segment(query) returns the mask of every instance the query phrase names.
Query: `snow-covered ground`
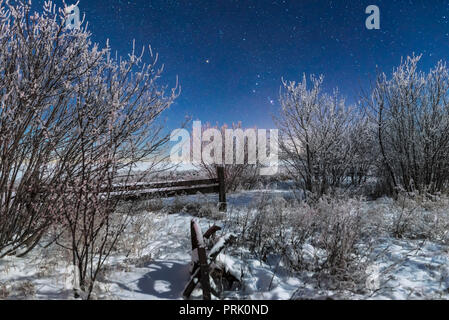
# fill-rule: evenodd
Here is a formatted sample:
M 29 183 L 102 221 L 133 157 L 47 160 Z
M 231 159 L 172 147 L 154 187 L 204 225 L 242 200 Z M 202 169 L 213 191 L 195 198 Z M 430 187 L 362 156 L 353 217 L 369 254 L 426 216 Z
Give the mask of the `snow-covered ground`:
M 316 288 L 311 280 L 313 276 L 310 272 L 292 273 L 281 264 L 277 256 L 271 256 L 265 261 L 259 261 L 247 248 L 234 248 L 220 255 L 218 259 L 225 262 L 233 272 L 241 275 L 242 285 L 236 289 L 224 293 L 224 298 L 233 299 L 324 299 L 328 298 L 345 299 L 449 299 L 449 247 L 439 244 L 421 240 L 402 240 L 380 235 L 374 248 L 375 259 L 368 268 L 367 286 L 369 293 L 340 292 Z M 189 278 L 190 246 L 190 223 L 192 215 L 182 210 L 172 214 L 144 211 L 133 217 L 141 222 L 139 231 L 128 230 L 120 244 L 124 248 L 136 248 L 127 252 L 121 251 L 116 253 L 111 257 L 105 270 L 100 276 L 95 293 L 96 298 L 103 299 L 182 299 L 182 292 Z M 0 298 L 17 299 L 72 299 L 73 272 L 69 264 L 70 258 L 62 249 L 53 245 L 47 248 L 41 247 L 37 248 L 24 258 L 8 257 L 0 260 Z M 285 190 L 255 190 L 229 195 L 229 205 L 228 214 L 243 214 L 251 202 L 263 196 L 292 197 L 291 191 Z M 222 225 L 226 231 L 231 231 L 225 224 L 226 216 L 218 216 L 203 218 L 196 217 L 204 231 L 213 224 Z M 216 201 L 216 194 L 205 196 L 190 196 L 184 200 L 190 201 Z M 201 292 L 197 289 L 193 294 L 192 299 L 201 297 Z M 180 199 L 164 199 L 165 204 L 169 204 Z

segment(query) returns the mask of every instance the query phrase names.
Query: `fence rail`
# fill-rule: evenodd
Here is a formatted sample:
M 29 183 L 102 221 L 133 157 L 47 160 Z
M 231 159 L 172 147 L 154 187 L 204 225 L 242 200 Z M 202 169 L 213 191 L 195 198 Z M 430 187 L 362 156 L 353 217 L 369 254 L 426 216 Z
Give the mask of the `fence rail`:
M 129 201 L 149 199 L 157 197 L 172 197 L 178 195 L 192 195 L 198 193 L 208 194 L 213 193 L 217 193 L 219 196 L 219 207 L 220 211 L 226 211 L 226 192 L 224 172 L 224 167 L 217 167 L 217 178 L 209 179 L 181 180 L 161 182 L 152 182 L 122 183 L 107 187 L 96 189 L 96 191 L 104 194 L 108 194 L 109 198 L 119 200 Z M 38 195 L 49 191 L 45 189 L 42 185 L 39 190 L 34 193 Z M 69 193 L 74 191 L 68 188 L 65 192 Z
M 205 185 L 219 185 L 218 179 L 199 179 L 197 180 L 181 180 L 162 182 L 143 182 L 120 185 L 112 186 L 112 191 L 116 192 L 125 191 L 129 191 L 147 189 L 161 189 L 181 187 L 191 187 Z
M 213 179 L 182 180 L 162 182 L 147 182 L 117 185 L 109 188 L 104 192 L 110 192 L 112 196 L 121 199 L 119 200 L 129 201 L 145 199 L 156 197 L 170 197 L 178 195 L 191 195 L 199 192 L 204 194 L 217 193 L 219 196 L 219 207 L 220 211 L 226 211 L 226 192 L 224 172 L 224 167 L 217 167 L 217 178 Z

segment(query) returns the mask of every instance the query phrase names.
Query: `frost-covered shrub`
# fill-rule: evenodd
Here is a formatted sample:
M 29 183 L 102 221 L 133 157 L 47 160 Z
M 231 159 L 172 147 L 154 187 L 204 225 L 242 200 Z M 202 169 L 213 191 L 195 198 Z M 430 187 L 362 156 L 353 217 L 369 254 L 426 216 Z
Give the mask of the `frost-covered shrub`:
M 17 292 L 20 297 L 26 298 L 30 298 L 34 297 L 36 293 L 36 289 L 34 285 L 31 281 L 26 281 L 19 283 L 16 287 Z
M 157 199 L 153 199 L 147 202 L 146 205 L 146 210 L 147 210 L 151 212 L 156 212 L 160 211 L 164 208 L 164 204 L 162 199 L 158 198 Z
M 130 258 L 125 260 L 126 264 L 136 266 L 134 267 L 140 268 L 145 267 L 151 263 L 154 259 L 152 255 L 151 254 L 147 254 L 137 258 Z
M 187 203 L 186 203 L 182 210 L 187 213 L 188 213 L 193 216 L 203 218 L 218 219 L 221 215 L 217 203 L 215 203 L 207 201 L 195 201 Z
M 171 202 L 167 210 L 169 214 L 179 213 L 182 212 L 187 203 L 185 199 L 179 196 L 175 196 Z
M 414 190 L 436 192 L 446 190 L 449 179 L 449 168 L 447 159 L 449 155 L 449 105 L 447 101 L 449 94 L 449 70 L 445 62 L 440 61 L 428 72 L 419 71 L 418 65 L 422 55 L 405 58 L 398 67 L 394 69 L 391 78 L 383 73 L 379 75 L 371 93 L 366 99 L 366 104 L 373 113 L 371 118 L 375 120 L 375 135 L 382 159 L 379 173 L 390 190 L 402 188 L 410 192 Z
M 364 236 L 361 215 L 361 201 L 348 199 L 338 200 L 324 197 L 312 206 L 307 204 L 294 201 L 287 201 L 281 198 L 263 198 L 250 207 L 246 216 L 236 217 L 231 217 L 239 229 L 239 244 L 246 247 L 261 260 L 268 261 L 270 256 L 280 256 L 283 267 L 297 272 L 308 271 L 314 272 L 317 285 L 327 287 L 341 287 L 354 289 L 364 285 L 366 275 L 365 271 L 367 264 L 369 251 L 365 245 L 362 250 L 362 240 Z
M 117 254 L 124 255 L 129 258 L 139 259 L 147 254 L 147 249 L 155 239 L 159 239 L 162 232 L 161 228 L 157 223 L 161 218 L 165 216 L 165 212 L 150 212 L 144 211 L 139 214 L 133 214 L 120 238 L 118 239 L 116 244 L 113 248 L 113 252 Z
M 338 200 L 326 198 L 320 201 L 316 206 L 318 213 L 318 229 L 312 240 L 312 245 L 316 248 L 323 250 L 324 254 L 318 263 L 319 268 L 327 275 L 333 276 L 340 282 L 359 282 L 364 276 L 364 268 L 366 267 L 362 261 L 366 252 L 359 250 L 362 240 L 362 228 L 361 209 L 359 201 L 350 199 Z
M 4 299 L 8 298 L 8 297 L 10 294 L 10 290 L 7 284 L 3 283 L 0 283 L 0 299 Z
M 222 216 L 219 210 L 217 203 L 211 201 L 202 195 L 199 195 L 199 199 L 195 200 L 179 196 L 175 197 L 168 207 L 167 210 L 169 214 L 179 213 L 184 212 L 196 217 L 216 219 Z
M 28 280 L 24 280 L 26 281 L 22 281 L 14 283 L 0 283 L 0 300 L 11 298 L 16 299 L 32 299 L 36 294 L 36 288 L 32 281 Z
M 287 202 L 281 198 L 262 198 L 260 201 L 255 203 L 248 211 L 248 215 L 240 221 L 242 229 L 240 235 L 240 240 L 248 245 L 249 249 L 257 255 L 260 259 L 265 260 L 268 254 L 275 252 L 284 250 L 284 244 L 287 240 L 286 237 L 288 232 L 286 229 L 291 221 L 292 213 L 288 212 L 289 206 Z
M 357 185 L 365 180 L 373 160 L 372 155 L 376 153 L 371 143 L 372 137 L 369 130 L 370 124 L 365 115 L 356 108 L 348 106 L 336 89 L 331 95 L 323 93 L 323 76 L 317 77 L 311 76 L 309 84 L 305 75 L 299 83 L 292 81 L 288 82 L 284 81 L 280 98 L 281 107 L 280 114 L 275 118 L 280 134 L 280 144 L 281 156 L 291 177 L 306 191 L 319 197 L 339 187 L 351 184 Z
M 220 213 L 218 205 L 215 203 L 207 202 L 200 206 L 200 208 L 198 212 L 198 216 L 200 217 L 204 217 L 214 219 L 220 218 L 222 215 L 222 213 Z
M 426 239 L 447 244 L 449 241 L 449 197 L 439 195 L 435 196 L 427 194 L 411 193 L 403 192 L 399 194 L 398 199 L 394 201 L 389 211 L 384 214 L 391 219 L 390 228 L 392 235 L 398 238 L 421 239 Z

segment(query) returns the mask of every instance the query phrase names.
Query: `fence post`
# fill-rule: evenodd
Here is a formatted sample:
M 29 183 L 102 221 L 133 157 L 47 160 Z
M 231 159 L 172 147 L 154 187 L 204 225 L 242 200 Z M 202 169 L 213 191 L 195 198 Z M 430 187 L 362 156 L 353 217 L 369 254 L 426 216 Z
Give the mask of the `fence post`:
M 225 182 L 224 167 L 222 166 L 217 166 L 217 174 L 219 186 L 219 211 L 224 213 L 227 209 L 226 194 Z

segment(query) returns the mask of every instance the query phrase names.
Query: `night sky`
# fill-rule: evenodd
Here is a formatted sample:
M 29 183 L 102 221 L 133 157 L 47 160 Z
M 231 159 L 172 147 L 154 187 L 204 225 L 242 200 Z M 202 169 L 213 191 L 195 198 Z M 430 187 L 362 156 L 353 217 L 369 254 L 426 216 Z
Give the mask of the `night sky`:
M 276 1 L 258 0 L 111 0 L 106 1 L 80 0 L 79 9 L 86 15 L 93 40 L 103 45 L 109 37 L 112 49 L 125 56 L 131 49 L 134 38 L 138 48 L 151 43 L 154 52 L 159 52 L 159 61 L 166 66 L 161 84 L 173 85 L 177 75 L 182 87 L 181 96 L 166 114 L 170 128 L 177 128 L 187 114 L 195 120 L 220 124 L 241 121 L 245 127 L 273 128 L 272 116 L 279 108 L 278 96 L 282 77 L 287 80 L 300 80 L 303 73 L 325 74 L 325 87 L 329 90 L 337 86 L 350 103 L 356 101 L 361 88 L 366 88 L 376 75 L 376 65 L 379 70 L 391 73 L 392 68 L 400 63 L 401 57 L 417 53 L 423 53 L 421 67 L 426 70 L 440 59 L 449 60 L 449 1 L 437 0 L 406 0 L 398 1 L 386 0 L 354 1 L 336 0 L 280 0 Z M 372 3 L 380 8 L 381 20 L 380 30 L 367 30 L 365 26 L 365 8 Z M 68 5 L 76 2 L 67 0 Z M 43 1 L 33 1 L 40 5 Z

